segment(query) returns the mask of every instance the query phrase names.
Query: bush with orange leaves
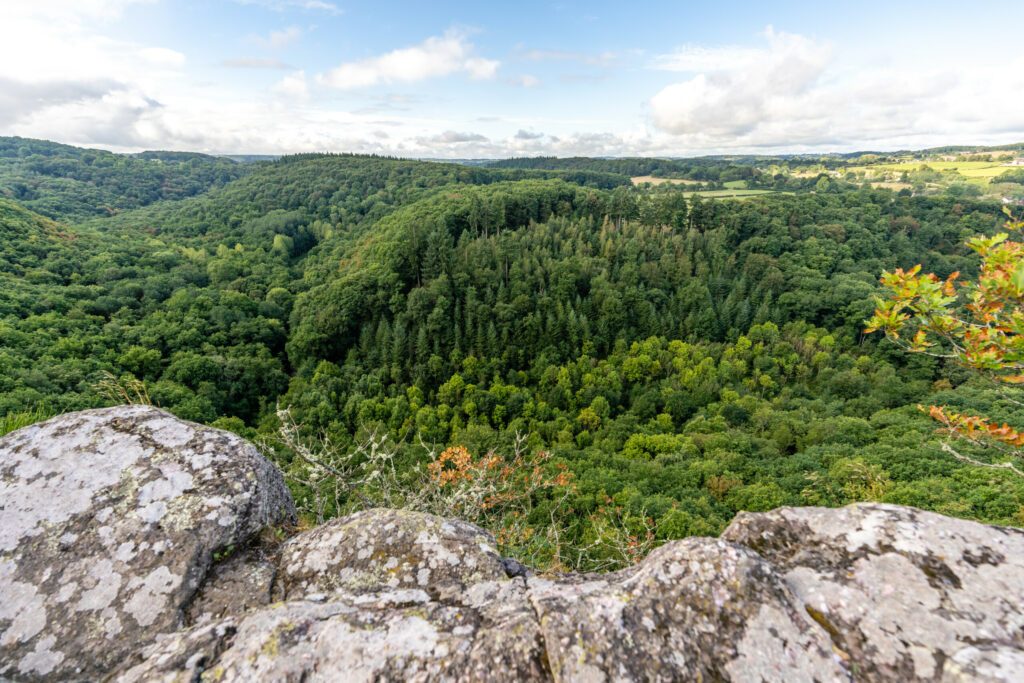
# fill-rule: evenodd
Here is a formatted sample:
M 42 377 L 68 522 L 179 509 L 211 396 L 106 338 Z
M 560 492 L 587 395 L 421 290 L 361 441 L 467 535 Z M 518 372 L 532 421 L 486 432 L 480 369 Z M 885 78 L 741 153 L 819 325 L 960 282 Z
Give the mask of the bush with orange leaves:
M 338 449 L 327 436 L 311 437 L 293 420 L 289 409 L 278 410 L 279 428 L 275 439 L 265 445 L 290 454 L 283 473 L 296 486 L 296 503 L 308 523 L 320 523 L 328 518 L 372 507 L 405 508 L 468 521 L 494 532 L 500 551 L 538 569 L 551 571 L 611 569 L 627 566 L 641 557 L 654 546 L 653 522 L 645 516 L 626 519 L 621 510 L 610 505 L 583 519 L 568 503 L 575 492 L 572 474 L 564 463 L 552 462 L 549 452 L 527 448 L 527 436 L 516 432 L 508 455 L 492 451 L 476 456 L 459 444 L 440 451 L 421 441 L 423 456 L 419 468 L 396 467 L 399 445 L 375 431 L 367 434 L 350 449 Z M 580 540 L 578 527 L 584 519 L 593 533 Z
M 580 552 L 564 543 L 566 524 L 576 520 L 567 502 L 574 490 L 572 474 L 564 463 L 552 463 L 548 451 L 526 449 L 526 436 L 516 433 L 509 457 L 491 451 L 476 458 L 462 445 L 448 447 L 438 455 L 430 454 L 431 460 L 427 467 L 428 481 L 424 483 L 422 499 L 429 512 L 468 520 L 492 531 L 502 551 L 533 566 L 555 571 L 576 567 Z
M 1004 225 L 1005 231 L 990 237 L 976 236 L 966 244 L 982 258 L 978 278 L 973 282 L 959 282 L 959 272 L 942 279 L 932 274 L 921 274 L 921 266 L 883 273 L 881 282 L 889 291 L 888 299 L 877 299 L 874 315 L 867 322 L 866 332 L 883 331 L 888 339 L 907 351 L 942 358 L 972 370 L 996 383 L 1011 400 L 1010 392 L 1024 383 L 1024 242 L 1010 238 L 1024 230 L 1024 221 L 1013 218 L 1007 210 L 1008 221 Z M 1000 425 L 983 416 L 959 414 L 941 406 L 930 406 L 927 410 L 950 438 L 943 445 L 944 450 L 960 460 L 977 466 L 1010 470 L 1022 477 L 1024 472 L 1012 462 L 1023 455 L 1024 435 L 1007 424 Z M 998 455 L 991 461 L 983 461 L 952 448 L 953 439 L 994 450 Z
M 568 492 L 572 483 L 571 474 L 563 463 L 549 465 L 550 455 L 544 450 L 530 451 L 525 447 L 526 437 L 517 433 L 512 449 L 512 456 L 505 457 L 492 451 L 476 458 L 462 445 L 448 447 L 437 456 L 430 452 L 431 461 L 427 466 L 428 480 L 425 490 L 439 514 L 477 521 L 513 510 L 529 513 L 539 493 L 546 490 Z

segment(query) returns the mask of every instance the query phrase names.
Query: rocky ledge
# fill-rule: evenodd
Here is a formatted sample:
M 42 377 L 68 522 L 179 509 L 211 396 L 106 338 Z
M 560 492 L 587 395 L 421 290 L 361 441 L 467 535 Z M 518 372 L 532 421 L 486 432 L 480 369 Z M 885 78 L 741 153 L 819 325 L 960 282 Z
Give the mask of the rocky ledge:
M 294 522 L 294 506 L 279 472 L 251 445 L 230 434 L 179 420 L 155 408 L 130 406 L 65 415 L 0 439 L 0 680 L 218 681 L 419 681 L 546 680 L 579 681 L 899 681 L 1024 680 L 1024 531 L 978 524 L 897 506 L 865 504 L 840 509 L 792 508 L 739 516 L 719 539 L 693 538 L 667 543 L 633 568 L 609 574 L 537 576 L 498 554 L 490 534 L 464 522 L 397 510 L 368 510 L 279 541 L 279 532 Z

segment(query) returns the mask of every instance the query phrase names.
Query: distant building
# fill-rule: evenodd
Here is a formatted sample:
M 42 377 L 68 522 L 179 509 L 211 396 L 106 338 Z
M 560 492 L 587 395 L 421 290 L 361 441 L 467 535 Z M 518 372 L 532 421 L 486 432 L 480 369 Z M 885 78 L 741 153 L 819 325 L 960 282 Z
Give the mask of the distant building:
M 1010 161 L 1008 165 L 1011 166 L 1024 166 L 1024 158 L 1018 158 Z

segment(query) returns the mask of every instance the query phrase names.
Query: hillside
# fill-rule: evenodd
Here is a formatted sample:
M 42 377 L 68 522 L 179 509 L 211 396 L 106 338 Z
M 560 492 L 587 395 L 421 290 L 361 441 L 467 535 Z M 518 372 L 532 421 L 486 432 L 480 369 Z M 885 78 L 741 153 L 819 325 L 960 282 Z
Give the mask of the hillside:
M 989 522 L 1020 525 L 1024 484 L 1007 472 L 973 468 L 941 451 L 933 424 L 916 405 L 983 406 L 1001 419 L 1022 419 L 1020 407 L 953 366 L 922 356 L 908 357 L 864 330 L 882 271 L 919 264 L 941 276 L 977 271 L 977 258 L 962 244 L 970 235 L 995 232 L 1005 220 L 998 202 L 942 190 L 899 192 L 825 173 L 779 181 L 757 162 L 700 159 L 691 164 L 715 184 L 735 174 L 754 184 L 781 183 L 787 191 L 734 200 L 703 197 L 684 185 L 631 185 L 628 173 L 657 170 L 593 159 L 550 168 L 480 167 L 350 155 L 300 155 L 247 165 L 238 177 L 196 185 L 194 196 L 139 196 L 134 169 L 166 164 L 202 179 L 229 161 L 159 152 L 123 157 L 53 145 L 47 164 L 82 170 L 101 161 L 111 169 L 107 182 L 79 180 L 123 209 L 106 216 L 74 184 L 38 182 L 32 199 L 0 199 L 3 271 L 12 283 L 0 300 L 0 416 L 50 414 L 132 400 L 149 400 L 179 416 L 262 439 L 287 475 L 303 516 L 320 520 L 372 504 L 399 505 L 413 498 L 425 468 L 454 485 L 476 487 L 456 513 L 496 531 L 502 547 L 538 566 L 620 567 L 667 539 L 720 532 L 738 512 L 788 505 L 839 505 L 863 499 L 899 503 Z M 60 224 L 31 212 L 45 206 Z
M 164 199 L 179 199 L 199 194 L 243 176 L 249 170 L 243 165 L 227 159 L 192 153 L 170 152 L 146 152 L 134 155 L 120 155 L 100 150 L 83 149 L 42 140 L 13 137 L 0 137 L 0 196 L 13 199 L 41 214 L 60 220 L 78 220 L 97 215 L 109 215 Z

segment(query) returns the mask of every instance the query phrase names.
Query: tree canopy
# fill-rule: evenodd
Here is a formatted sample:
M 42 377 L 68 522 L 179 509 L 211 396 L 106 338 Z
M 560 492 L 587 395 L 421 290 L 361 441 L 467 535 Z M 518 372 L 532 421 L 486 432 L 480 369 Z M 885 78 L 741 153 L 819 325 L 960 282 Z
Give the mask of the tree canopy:
M 941 291 L 950 276 L 978 277 L 980 256 L 964 244 L 974 235 L 994 235 L 1006 222 L 998 204 L 949 193 L 921 196 L 816 176 L 793 181 L 788 193 L 719 200 L 670 185 L 632 187 L 629 174 L 704 174 L 718 182 L 735 175 L 772 186 L 763 164 L 734 159 L 681 160 L 655 167 L 659 160 L 516 160 L 487 167 L 347 155 L 305 155 L 247 164 L 197 155 L 158 153 L 123 156 L 7 137 L 0 140 L 0 373 L 0 416 L 12 427 L 40 416 L 143 396 L 178 415 L 260 439 L 287 474 L 306 514 L 331 515 L 414 492 L 431 475 L 435 486 L 483 485 L 481 520 L 542 565 L 612 566 L 646 543 L 720 531 L 736 512 L 792 504 L 838 505 L 857 500 L 884 500 L 1007 525 L 1024 523 L 1024 482 L 1007 472 L 973 467 L 946 452 L 921 404 L 984 408 L 994 419 L 1024 422 L 1019 406 L 954 362 L 902 352 L 861 329 L 882 289 L 877 274 L 921 264 Z M 373 481 L 342 488 L 299 454 L 318 445 L 329 461 L 365 472 L 371 438 L 388 445 L 390 494 Z M 494 473 L 532 470 L 539 478 L 502 479 Z M 282 439 L 284 408 L 292 425 Z

